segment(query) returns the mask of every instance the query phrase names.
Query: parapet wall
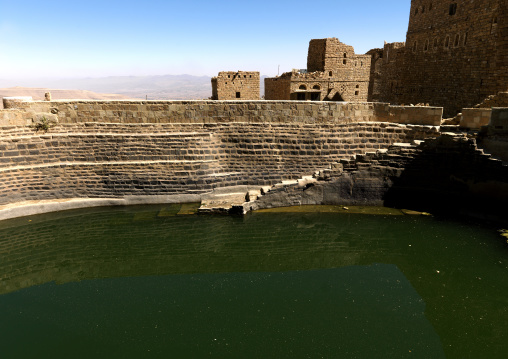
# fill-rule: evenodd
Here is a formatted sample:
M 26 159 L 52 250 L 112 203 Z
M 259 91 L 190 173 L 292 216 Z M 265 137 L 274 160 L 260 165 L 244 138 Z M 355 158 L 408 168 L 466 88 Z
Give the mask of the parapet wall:
M 243 185 L 269 185 L 311 174 L 316 170 L 354 155 L 385 148 L 395 142 L 409 142 L 437 136 L 439 131 L 437 127 L 380 122 L 392 113 L 391 106 L 384 104 L 353 104 L 282 102 L 140 102 L 57 101 L 53 102 L 26 102 L 17 105 L 23 109 L 9 109 L 1 112 L 20 114 L 19 124 L 0 127 L 0 207 L 18 202 L 80 198 L 123 198 L 130 196 L 200 195 L 216 188 Z M 59 124 L 45 133 L 26 126 L 26 122 L 44 115 L 58 117 Z M 414 108 L 414 111 L 432 111 L 428 108 Z M 394 117 L 401 116 L 394 111 Z
M 49 117 L 57 117 L 60 123 L 80 123 L 84 122 L 107 123 L 230 123 L 234 122 L 257 123 L 343 123 L 377 121 L 421 125 L 439 126 L 442 118 L 442 109 L 438 107 L 411 107 L 391 106 L 386 103 L 359 103 L 295 101 L 108 101 L 9 101 L 4 99 L 4 107 L 13 113 L 20 113 L 14 124 L 10 114 L 7 120 L 2 120 L 5 110 L 0 112 L 0 125 L 26 125 L 26 121 L 38 114 L 45 114 Z

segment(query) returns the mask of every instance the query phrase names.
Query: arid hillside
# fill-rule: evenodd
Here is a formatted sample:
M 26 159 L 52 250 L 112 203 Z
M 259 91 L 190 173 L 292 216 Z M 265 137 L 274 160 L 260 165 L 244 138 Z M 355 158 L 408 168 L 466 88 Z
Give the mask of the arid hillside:
M 64 90 L 58 89 L 38 88 L 16 87 L 10 88 L 0 88 L 0 98 L 15 96 L 30 96 L 35 100 L 43 100 L 46 92 L 50 92 L 52 96 L 52 99 L 80 99 L 101 100 L 130 99 L 131 97 L 115 94 L 108 94 L 96 93 L 91 91 L 81 90 Z M 3 102 L 0 101 L 0 108 L 3 108 Z

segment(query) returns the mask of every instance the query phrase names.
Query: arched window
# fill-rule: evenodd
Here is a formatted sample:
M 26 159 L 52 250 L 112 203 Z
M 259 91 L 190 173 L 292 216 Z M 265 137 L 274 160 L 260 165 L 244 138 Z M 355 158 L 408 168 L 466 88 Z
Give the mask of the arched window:
M 428 51 L 429 45 L 429 41 L 428 38 L 425 42 L 424 49 L 425 52 Z
M 433 5 L 431 2 L 429 5 L 429 11 L 431 11 L 433 7 Z
M 314 85 L 313 88 L 315 90 L 321 90 L 321 87 L 318 85 Z
M 301 90 L 305 90 L 308 88 L 304 85 L 300 85 L 299 88 Z
M 331 77 L 332 77 L 333 74 L 331 70 L 329 73 L 330 78 Z
M 450 37 L 448 35 L 445 40 L 444 46 L 445 48 L 449 48 Z
M 434 41 L 434 43 L 433 46 L 435 50 L 438 46 L 438 38 L 435 38 Z
M 413 52 L 416 52 L 417 48 L 417 41 L 414 41 L 413 46 Z

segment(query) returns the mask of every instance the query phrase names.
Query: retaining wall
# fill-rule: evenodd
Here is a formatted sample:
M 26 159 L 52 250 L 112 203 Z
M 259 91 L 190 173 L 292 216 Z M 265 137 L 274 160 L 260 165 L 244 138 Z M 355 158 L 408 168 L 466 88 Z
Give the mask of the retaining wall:
M 54 102 L 20 102 L 1 112 L 13 114 L 21 123 L 16 126 L 4 126 L 0 128 L 0 176 L 3 184 L 0 188 L 0 206 L 19 202 L 76 198 L 123 198 L 127 196 L 159 196 L 207 193 L 215 188 L 243 185 L 271 185 L 284 180 L 300 178 L 341 159 L 386 147 L 395 142 L 404 142 L 438 136 L 438 129 L 430 126 L 406 125 L 378 122 L 390 113 L 390 106 L 385 104 L 351 104 L 283 102 L 219 102 L 201 101 L 189 102 L 58 101 Z M 58 125 L 45 133 L 26 126 L 26 122 L 46 115 L 59 121 Z

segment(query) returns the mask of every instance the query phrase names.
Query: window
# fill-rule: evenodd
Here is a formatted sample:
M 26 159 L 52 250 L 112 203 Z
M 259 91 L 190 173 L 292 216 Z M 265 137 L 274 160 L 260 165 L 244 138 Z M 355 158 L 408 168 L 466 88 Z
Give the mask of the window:
M 357 90 L 359 87 L 359 85 L 356 85 Z
M 305 90 L 308 88 L 304 85 L 300 85 L 299 88 L 301 90 Z
M 305 100 L 305 93 L 297 93 L 297 100 Z
M 491 30 L 491 34 L 492 34 L 497 31 L 498 21 L 497 16 L 495 16 L 492 21 Z
M 418 13 L 418 8 L 416 8 L 414 13 L 415 17 Z
M 435 38 L 434 41 L 434 43 L 433 46 L 435 50 L 438 46 L 438 38 Z
M 444 43 L 445 48 L 449 48 L 450 37 L 448 35 L 445 40 L 445 45 Z
M 321 90 L 321 89 L 320 85 L 316 85 L 312 87 L 314 88 L 312 89 L 317 90 Z
M 429 45 L 429 40 L 427 39 L 424 46 L 424 50 L 425 52 L 428 51 Z
M 464 36 L 464 45 L 468 44 L 467 43 L 468 33 L 466 32 Z
M 343 56 L 345 58 L 347 58 L 347 54 L 345 52 Z
M 429 11 L 431 11 L 433 7 L 433 5 L 431 2 L 429 5 Z
M 456 3 L 452 3 L 451 5 L 450 3 L 449 10 L 449 15 L 451 15 L 451 16 L 456 14 L 457 9 L 457 5 Z
M 456 34 L 454 43 L 454 47 L 458 47 L 460 38 L 460 35 L 458 34 Z
M 359 95 L 359 91 L 355 91 L 355 96 L 358 96 Z
M 311 94 L 311 100 L 314 101 L 319 101 L 320 99 L 320 93 L 316 92 L 312 93 Z
M 241 98 L 241 93 L 240 92 L 236 92 L 236 98 Z
M 330 77 L 332 77 L 332 71 L 330 71 L 329 74 Z
M 425 13 L 425 6 L 423 6 L 422 9 L 422 14 Z
M 347 65 L 347 61 L 345 58 L 343 61 L 344 66 L 346 63 Z
M 413 46 L 413 52 L 416 52 L 417 48 L 417 41 L 414 41 Z

